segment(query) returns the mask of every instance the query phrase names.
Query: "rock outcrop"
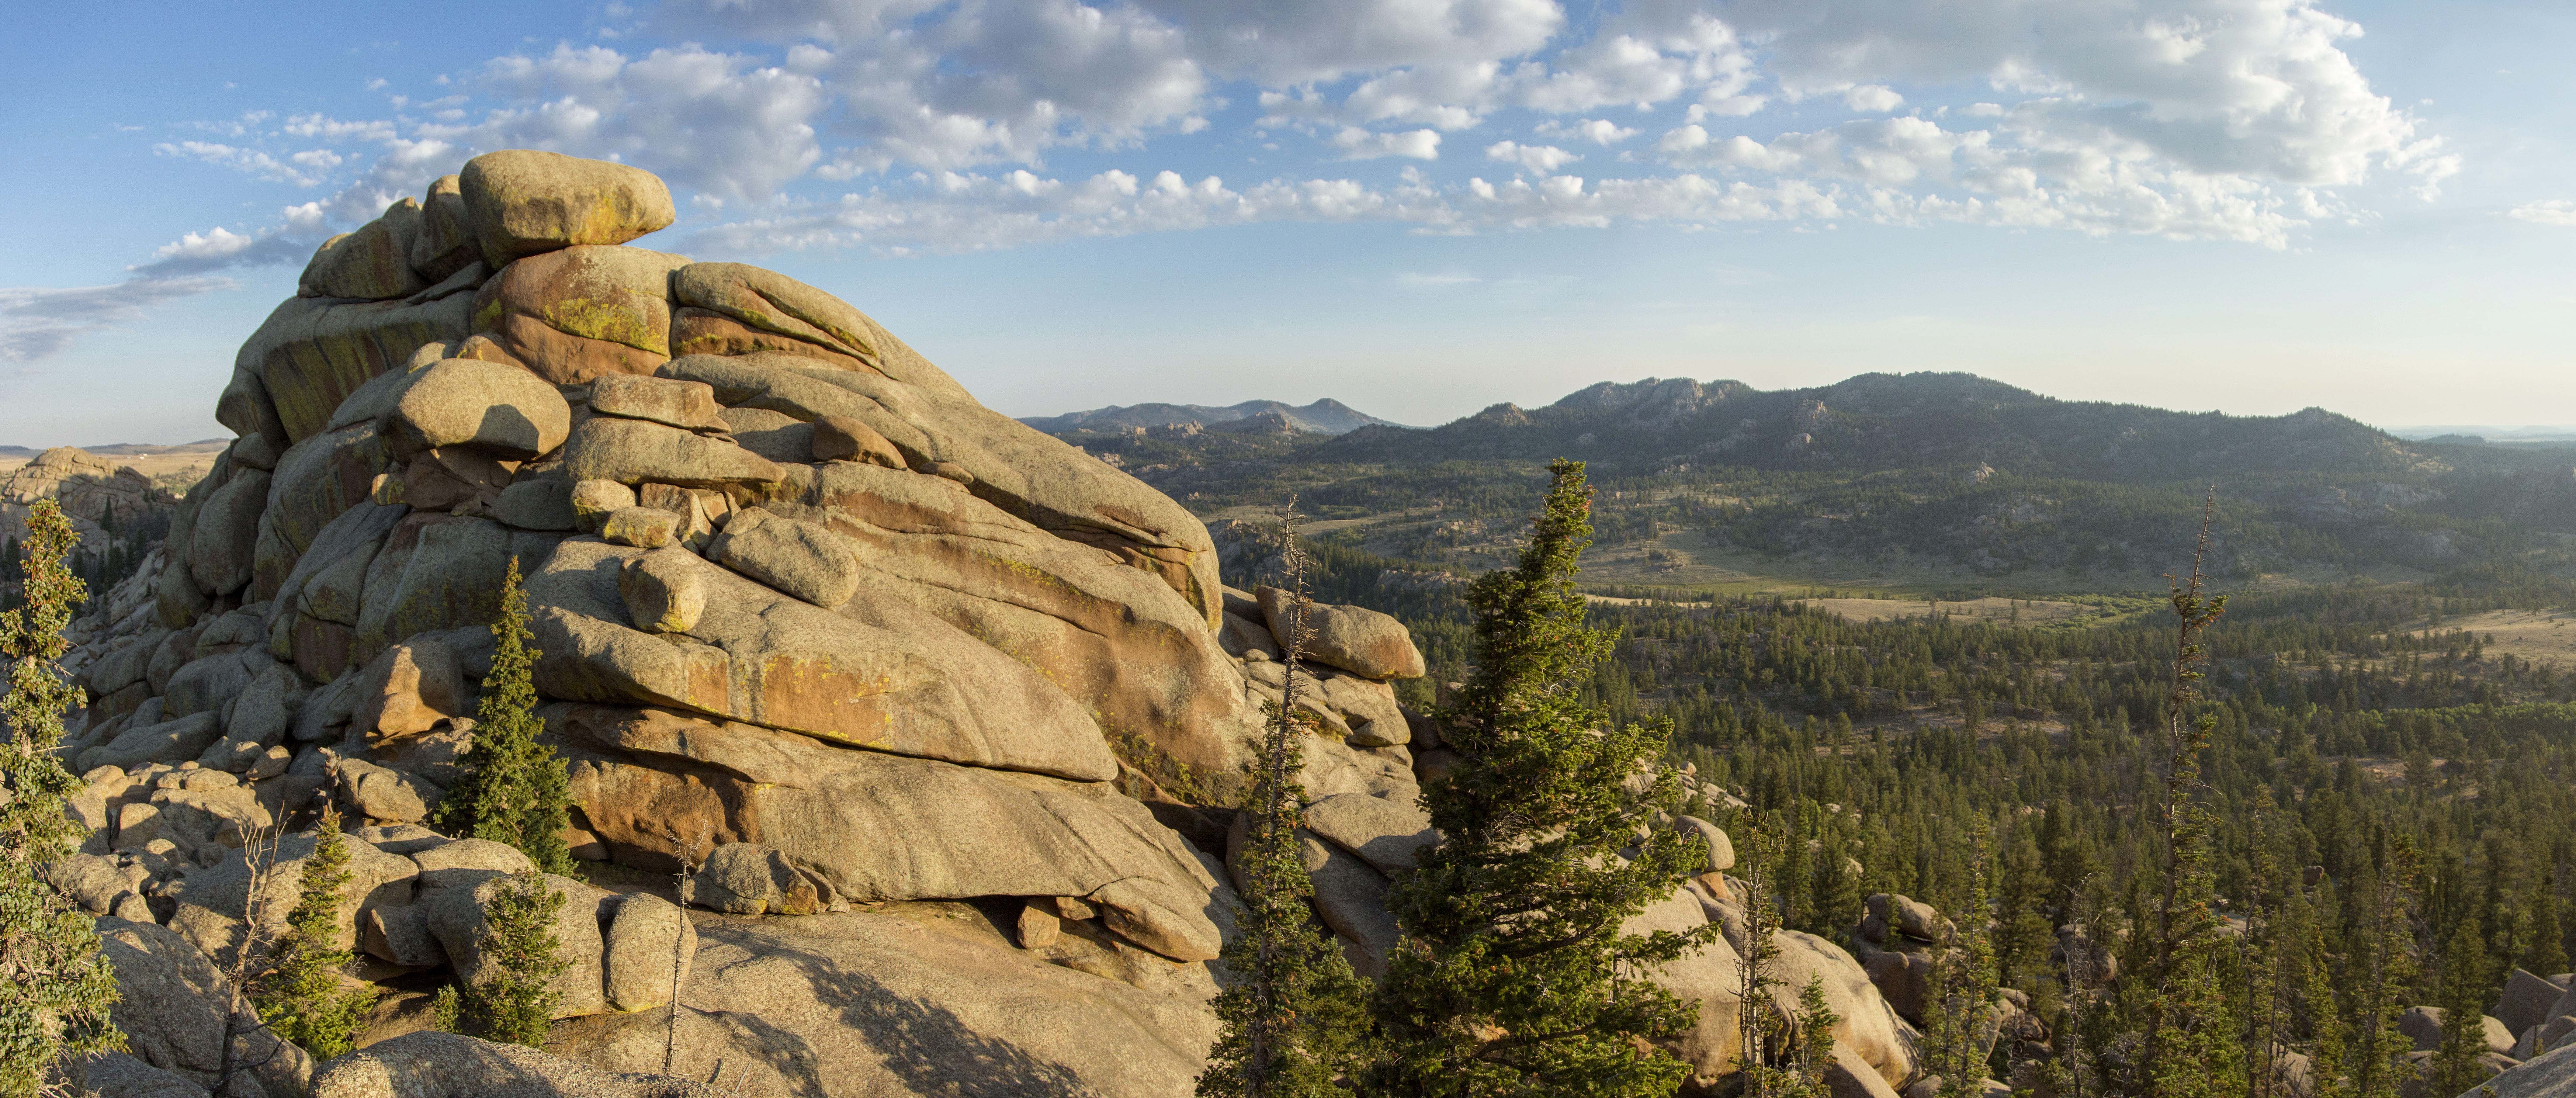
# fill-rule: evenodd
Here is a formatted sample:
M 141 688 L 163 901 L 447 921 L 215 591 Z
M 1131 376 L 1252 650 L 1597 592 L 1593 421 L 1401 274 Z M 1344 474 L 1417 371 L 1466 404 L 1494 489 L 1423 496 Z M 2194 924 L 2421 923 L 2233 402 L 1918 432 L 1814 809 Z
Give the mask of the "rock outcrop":
M 990 409 L 859 309 L 777 273 L 630 246 L 674 216 L 661 182 L 633 168 L 533 152 L 490 153 L 318 251 L 298 290 L 243 344 L 218 415 L 239 437 L 176 509 L 164 547 L 105 600 L 114 615 L 77 659 L 90 710 L 64 749 L 88 780 L 73 809 L 93 833 L 61 887 L 150 954 L 220 955 L 244 934 L 256 894 L 276 918 L 280 879 L 254 880 L 245 844 L 282 829 L 279 866 L 309 857 L 311 811 L 328 795 L 350 819 L 355 884 L 334 925 L 367 980 L 485 979 L 484 908 L 523 855 L 421 827 L 460 776 L 506 572 L 525 576 L 546 738 L 569 762 L 575 857 L 618 865 L 616 892 L 559 876 L 557 1050 L 591 1066 L 416 1032 L 323 1067 L 315 1094 L 698 1093 L 688 1085 L 613 1073 L 660 1070 L 664 1006 L 679 1001 L 681 1073 L 723 1088 L 819 1094 L 1186 1093 L 1203 1064 L 1234 902 L 1220 855 L 1260 704 L 1282 696 L 1281 596 L 1224 587 L 1210 529 L 1129 475 Z M 1458 756 L 1398 701 L 1394 680 L 1424 673 L 1422 655 L 1395 619 L 1356 607 L 1313 607 L 1302 701 L 1322 729 L 1307 742 L 1305 845 L 1322 916 L 1363 971 L 1378 972 L 1396 936 L 1384 896 L 1436 835 L 1418 806 L 1420 779 Z M 1857 1070 L 1892 1088 L 1913 1074 L 1910 1029 L 1855 960 L 1827 942 L 1783 937 L 1798 977 L 1823 976 Z M 1721 944 L 1658 977 L 1703 1010 L 1681 1053 L 1711 1079 L 1733 1069 L 1735 954 Z M 1723 831 L 1681 818 L 1711 849 L 1711 873 L 1652 914 L 1677 929 L 1730 919 Z M 197 1080 L 203 1051 L 140 1040 L 148 1067 Z M 691 913 L 639 886 L 689 867 Z

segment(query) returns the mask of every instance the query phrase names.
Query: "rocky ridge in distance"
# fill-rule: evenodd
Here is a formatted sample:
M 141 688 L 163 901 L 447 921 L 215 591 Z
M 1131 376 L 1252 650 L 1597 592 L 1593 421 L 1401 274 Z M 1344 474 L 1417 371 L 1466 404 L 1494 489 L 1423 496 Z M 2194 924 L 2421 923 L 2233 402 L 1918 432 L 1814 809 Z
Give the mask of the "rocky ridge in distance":
M 1053 435 L 1078 430 L 1103 431 L 1148 430 L 1194 424 L 1209 428 L 1266 415 L 1282 416 L 1297 432 L 1337 435 L 1371 425 L 1402 426 L 1361 412 L 1339 401 L 1325 397 L 1304 406 L 1292 406 L 1279 401 L 1257 400 L 1222 407 L 1184 404 L 1150 403 L 1128 406 L 1113 406 L 1044 417 L 1022 417 L 1021 422 Z

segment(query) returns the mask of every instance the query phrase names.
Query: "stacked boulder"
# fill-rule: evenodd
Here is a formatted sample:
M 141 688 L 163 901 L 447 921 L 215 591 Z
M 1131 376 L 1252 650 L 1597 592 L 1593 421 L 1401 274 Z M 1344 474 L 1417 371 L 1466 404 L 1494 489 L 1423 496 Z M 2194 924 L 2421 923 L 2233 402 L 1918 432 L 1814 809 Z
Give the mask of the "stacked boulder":
M 517 150 L 487 154 L 317 251 L 298 288 L 242 347 L 217 415 L 239 435 L 177 509 L 168 541 L 109 605 L 75 664 L 91 705 L 63 751 L 89 783 L 73 810 L 94 832 L 61 881 L 85 907 L 219 958 L 283 906 L 253 904 L 291 873 L 253 874 L 245 844 L 302 825 L 327 797 L 351 819 L 354 883 L 337 927 L 362 958 L 351 976 L 416 990 L 439 972 L 479 979 L 482 906 L 515 853 L 425 829 L 470 748 L 507 574 L 523 576 L 546 738 L 569 760 L 573 847 L 617 892 L 561 877 L 558 1048 L 609 1072 L 659 1070 L 668 1025 L 686 1031 L 682 1058 L 738 1087 L 859 1092 L 956 1091 L 954 1073 L 909 1077 L 910 1064 L 985 1063 L 1000 1090 L 1044 1079 L 1112 1095 L 1183 1093 L 1202 1066 L 1234 903 L 1221 858 L 1262 701 L 1283 696 L 1284 595 L 1223 585 L 1211 531 L 1172 500 L 1108 465 L 992 410 L 853 306 L 778 273 L 630 247 L 674 218 L 661 181 L 622 165 Z M 1311 609 L 1299 695 L 1319 720 L 1306 748 L 1306 849 L 1322 915 L 1362 971 L 1379 971 L 1395 934 L 1384 893 L 1434 836 L 1418 806 L 1421 779 L 1456 753 L 1396 700 L 1395 680 L 1424 674 L 1423 657 L 1394 619 L 1351 606 Z M 1884 1091 L 1912 1075 L 1908 1029 L 1851 956 L 1823 941 L 1788 935 L 1796 968 L 1826 977 L 1853 1070 Z M 1680 1050 L 1708 1080 L 1733 1070 L 1735 947 L 1720 944 L 1661 977 L 1703 1011 Z M 1723 831 L 1683 818 L 1713 839 L 1710 874 L 1640 917 L 1637 927 L 1736 925 Z M 435 1052 L 425 1038 L 323 1080 L 371 1079 Z M 633 885 L 688 869 L 690 913 Z M 298 866 L 315 840 L 289 833 L 278 865 Z

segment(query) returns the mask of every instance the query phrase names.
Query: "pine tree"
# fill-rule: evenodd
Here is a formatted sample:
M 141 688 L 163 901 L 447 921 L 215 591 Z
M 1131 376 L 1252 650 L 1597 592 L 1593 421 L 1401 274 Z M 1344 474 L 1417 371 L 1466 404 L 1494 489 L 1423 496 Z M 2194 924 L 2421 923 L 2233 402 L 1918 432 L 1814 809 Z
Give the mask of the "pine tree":
M 1775 935 L 1782 917 L 1770 874 L 1785 844 L 1766 818 L 1750 810 L 1738 814 L 1736 826 L 1745 834 L 1742 887 L 1743 935 L 1746 944 L 1737 967 L 1737 986 L 1732 989 L 1739 1004 L 1766 1004 L 1772 1001 L 1771 989 L 1779 984 L 1773 965 L 1780 951 Z M 1770 1062 L 1770 1011 L 1759 1006 L 1740 1006 L 1737 1012 L 1738 1035 L 1737 1076 L 1742 1080 L 1740 1093 L 1748 1098 L 1780 1098 L 1785 1084 Z
M 2359 959 L 2354 986 L 2348 998 L 2349 1070 L 2354 1098 L 2392 1098 L 2411 1075 L 2405 1058 L 2413 1042 L 2396 1028 L 2419 966 L 2414 946 L 2415 885 L 2419 861 L 2410 836 L 2394 835 L 2365 895 L 2355 946 Z
M 2028 827 L 2016 826 L 2004 847 L 1998 882 L 1997 924 L 1994 943 L 1999 984 L 2037 990 L 2048 977 L 2048 953 L 2053 937 L 2051 884 L 2037 844 L 2033 840 Z
M 462 997 L 461 1023 L 467 1031 L 486 1040 L 542 1048 L 558 993 L 551 984 L 568 967 L 553 929 L 557 912 L 566 900 L 537 869 L 529 868 L 507 878 L 485 910 L 487 928 L 479 947 L 492 974 L 482 982 L 467 988 Z
M 10 734 L 0 753 L 0 917 L 0 1095 L 38 1094 L 53 1066 L 64 1059 L 123 1047 L 123 1037 L 110 1023 L 109 1010 L 120 994 L 113 972 L 102 958 L 93 920 L 40 878 L 46 867 L 72 854 L 83 833 L 65 814 L 65 802 L 82 784 L 62 766 L 55 751 L 64 733 L 63 714 L 81 699 L 57 664 L 69 647 L 62 633 L 88 592 L 64 563 L 78 544 L 77 534 L 54 500 L 36 501 L 28 518 L 28 539 L 19 547 L 22 605 L 0 614 L 0 653 L 11 659 L 9 689 L 0 706 Z
M 570 874 L 574 868 L 563 833 L 570 827 L 570 800 L 566 770 L 554 748 L 538 741 L 544 723 L 535 714 L 538 699 L 533 685 L 533 666 L 540 653 L 526 644 L 533 639 L 517 559 L 507 565 L 500 618 L 491 627 L 497 642 L 477 713 L 474 741 L 463 757 L 464 774 L 443 798 L 436 821 L 446 830 L 465 830 L 472 837 L 505 843 L 526 853 L 543 873 Z
M 1247 775 L 1248 836 L 1235 866 L 1242 879 L 1239 933 L 1226 946 L 1223 959 L 1236 978 L 1215 1000 L 1221 1031 L 1196 1090 L 1204 1098 L 1299 1098 L 1342 1093 L 1340 1086 L 1356 1069 L 1367 1022 L 1369 986 L 1354 974 L 1333 941 L 1315 927 L 1309 906 L 1312 888 L 1296 836 L 1304 788 L 1295 780 L 1302 767 L 1302 739 L 1319 722 L 1298 707 L 1306 632 L 1308 558 L 1286 522 L 1281 531 L 1289 601 L 1281 653 L 1288 672 L 1281 701 L 1265 704 L 1267 720 Z
M 1835 1039 L 1832 1028 L 1843 1020 L 1831 1007 L 1819 975 L 1812 975 L 1801 990 L 1794 1057 L 1797 1079 L 1794 1090 L 1798 1098 L 1829 1098 L 1832 1092 L 1827 1073 L 1834 1062 Z
M 1863 901 L 1858 876 L 1851 866 L 1842 827 L 1836 818 L 1828 817 L 1819 828 L 1807 877 L 1813 932 L 1830 940 L 1841 940 L 1859 922 Z
M 1937 1008 L 1929 1012 L 1924 1071 L 1941 1077 L 1940 1097 L 1945 1098 L 1979 1095 L 1987 1072 L 1986 1061 L 1998 1019 L 1995 1005 L 1998 977 L 1990 929 L 1990 893 L 1991 831 L 1981 817 L 1972 826 L 1966 902 L 1956 911 L 1935 971 L 1939 997 Z
M 2485 958 L 2475 917 L 2460 920 L 2441 954 L 2441 1004 L 2445 1012 L 2442 1039 L 2431 1062 L 2429 1094 L 2454 1095 L 2465 1093 L 2485 1078 L 2478 1058 L 2488 1052 L 2483 1022 L 2489 983 L 2484 977 Z
M 275 1034 L 304 1048 L 319 1061 L 350 1051 L 374 997 L 364 989 L 343 989 L 338 971 L 352 959 L 351 951 L 333 946 L 344 891 L 350 881 L 349 854 L 337 811 L 326 809 L 316 827 L 316 848 L 300 869 L 299 901 L 288 917 L 288 930 L 271 949 L 267 968 L 254 983 L 251 995 L 254 1008 Z
M 2557 863 L 2553 856 L 2545 858 L 2542 867 L 2534 874 L 2527 903 L 2528 945 L 2521 959 L 2522 966 L 2529 971 L 2546 976 L 2565 971 L 2569 962 L 2562 938 Z
M 1692 837 L 1650 824 L 1656 812 L 1680 812 L 1679 774 L 1654 765 L 1668 744 L 1670 723 L 1616 725 L 1582 703 L 1577 691 L 1612 647 L 1610 634 L 1585 627 L 1585 602 L 1572 581 L 1590 534 L 1590 495 L 1580 462 L 1551 463 L 1552 483 L 1518 567 L 1480 576 L 1467 595 L 1476 637 L 1476 670 L 1440 719 L 1463 759 L 1422 795 L 1432 821 L 1445 838 L 1389 896 L 1403 936 L 1391 958 L 1378 1012 L 1392 1053 L 1377 1078 L 1391 1094 L 1471 1096 L 1532 1093 L 1665 1095 L 1677 1089 L 1688 1067 L 1668 1052 L 1639 1044 L 1680 1035 L 1692 1024 L 1693 1011 L 1645 975 L 1713 939 L 1715 926 L 1641 936 L 1622 934 L 1624 920 L 1674 891 L 1706 858 Z
M 2199 636 L 2225 612 L 2226 596 L 2205 596 L 2203 563 L 2208 549 L 2214 491 L 2205 507 L 2190 575 L 2174 584 L 2168 600 L 2178 620 L 2165 712 L 2166 756 L 2160 808 L 2163 846 L 2162 878 L 2145 926 L 2147 963 L 2138 973 L 2144 990 L 2144 1044 L 2134 1090 L 2150 1098 L 2216 1098 L 2244 1092 L 2241 1036 L 2220 970 L 2228 947 L 2222 932 L 2210 848 L 2213 815 L 2201 798 L 2200 758 L 2217 726 L 2214 714 L 2192 712 L 2207 656 Z

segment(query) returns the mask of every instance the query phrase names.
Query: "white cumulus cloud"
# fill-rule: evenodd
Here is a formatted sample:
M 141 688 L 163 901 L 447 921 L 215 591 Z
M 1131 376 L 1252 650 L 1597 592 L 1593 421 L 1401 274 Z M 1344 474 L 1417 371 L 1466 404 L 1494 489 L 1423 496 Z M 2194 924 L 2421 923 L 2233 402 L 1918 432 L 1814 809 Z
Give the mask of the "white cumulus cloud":
M 1558 147 L 1521 145 L 1510 140 L 1489 145 L 1484 151 L 1487 159 L 1514 164 L 1527 171 L 1540 174 L 1551 174 L 1567 163 L 1581 159 L 1581 155 Z
M 1436 161 L 1441 137 L 1439 132 L 1428 128 L 1394 133 L 1377 133 L 1354 127 L 1347 127 L 1334 134 L 1329 143 L 1341 151 L 1343 159 L 1373 159 L 1391 156 Z

